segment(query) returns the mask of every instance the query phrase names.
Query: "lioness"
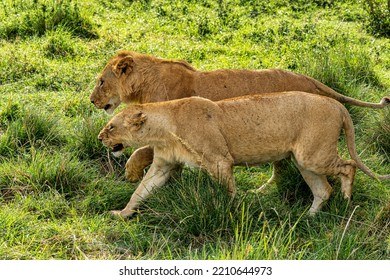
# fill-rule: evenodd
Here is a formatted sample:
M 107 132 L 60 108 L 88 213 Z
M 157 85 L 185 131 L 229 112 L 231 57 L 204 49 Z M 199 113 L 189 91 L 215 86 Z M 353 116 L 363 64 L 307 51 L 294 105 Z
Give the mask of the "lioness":
M 372 108 L 382 108 L 390 103 L 390 97 L 386 97 L 378 104 L 360 101 L 340 94 L 315 79 L 288 71 L 275 69 L 267 70 L 219 70 L 208 72 L 199 71 L 186 62 L 162 59 L 133 52 L 124 51 L 110 59 L 98 78 L 97 83 L 89 100 L 98 108 L 102 109 L 111 114 L 121 102 L 130 103 L 147 103 L 164 101 L 193 96 L 200 96 L 215 101 L 244 95 L 297 90 L 331 97 L 343 103 Z M 126 165 L 126 176 L 131 181 L 136 181 L 142 178 L 144 168 L 151 164 L 153 157 L 153 151 L 148 146 L 134 152 Z
M 122 211 L 114 211 L 114 213 L 123 217 L 131 216 L 142 201 L 155 189 L 163 185 L 168 179 L 177 164 L 186 164 L 204 169 L 213 177 L 228 187 L 229 193 L 233 196 L 236 192 L 233 174 L 233 165 L 251 165 L 276 161 L 291 157 L 312 191 L 314 198 L 309 213 L 314 215 L 328 199 L 332 191 L 325 175 L 336 175 L 341 178 L 342 190 L 345 198 L 350 199 L 356 166 L 368 175 L 382 180 L 390 179 L 390 175 L 377 176 L 363 164 L 356 153 L 354 129 L 350 115 L 343 105 L 331 98 L 300 92 L 286 92 L 284 93 L 253 95 L 214 102 L 200 97 L 192 97 L 171 101 L 138 105 L 131 105 L 118 114 L 103 128 L 98 136 L 105 146 L 110 147 L 118 156 L 125 147 L 148 145 L 154 149 L 153 163 L 126 206 Z M 337 144 L 342 127 L 345 131 L 348 149 L 353 160 L 342 160 L 337 153 Z

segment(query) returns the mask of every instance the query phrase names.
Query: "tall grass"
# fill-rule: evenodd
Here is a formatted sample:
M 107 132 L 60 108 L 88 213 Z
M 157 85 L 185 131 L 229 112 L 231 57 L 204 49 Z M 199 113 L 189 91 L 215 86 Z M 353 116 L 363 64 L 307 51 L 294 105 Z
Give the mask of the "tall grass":
M 107 155 L 107 150 L 99 141 L 97 136 L 102 128 L 107 122 L 107 118 L 102 118 L 96 115 L 93 115 L 84 119 L 79 123 L 75 125 L 74 130 L 75 135 L 74 136 L 71 147 L 73 148 L 81 159 L 101 159 Z
M 313 52 L 309 55 L 298 54 L 298 65 L 297 69 L 302 72 L 321 81 L 330 87 L 344 94 L 356 94 L 359 98 L 364 98 L 363 96 L 358 96 L 358 90 L 361 89 L 362 85 L 369 85 L 373 87 L 380 87 L 381 83 L 377 75 L 374 70 L 374 64 L 367 51 L 356 48 L 347 48 L 343 45 L 344 43 L 342 39 L 334 47 L 321 47 L 315 48 Z
M 77 51 L 71 37 L 71 33 L 64 31 L 66 32 L 56 32 L 50 31 L 52 32 L 48 32 L 48 42 L 45 44 L 44 49 L 45 56 L 49 57 L 50 58 L 64 58 L 68 57 L 73 56 L 75 55 Z
M 12 197 L 17 193 L 30 194 L 56 190 L 62 194 L 69 195 L 83 189 L 90 177 L 95 171 L 84 163 L 82 163 L 68 154 L 64 153 L 35 152 L 35 148 L 31 150 L 32 154 L 25 157 L 21 156 L 17 159 L 4 161 L 0 167 L 1 172 L 0 183 L 0 189 L 4 197 Z
M 15 1 L 11 2 L 7 1 L 3 2 L 4 12 L 2 16 L 9 20 L 0 28 L 0 38 L 11 39 L 18 36 L 22 37 L 26 37 L 35 35 L 40 36 L 44 35 L 47 31 L 51 31 L 59 29 L 63 29 L 72 33 L 73 35 L 88 38 L 97 38 L 98 36 L 91 21 L 86 16 L 82 14 L 76 1 L 69 0 L 53 1 L 55 0 L 45 1 L 33 0 L 35 1 Z
M 62 133 L 58 119 L 52 116 L 38 114 L 31 109 L 21 111 L 21 110 L 17 104 L 11 104 L 0 114 L 3 129 L 4 129 L 3 135 L 0 139 L 0 156 L 14 156 L 28 148 L 40 149 L 49 146 L 60 146 L 66 143 L 65 137 Z
M 367 141 L 372 142 L 376 150 L 379 154 L 383 156 L 383 157 L 386 162 L 390 162 L 390 115 L 389 111 L 384 111 L 378 116 L 366 130 L 366 135 Z

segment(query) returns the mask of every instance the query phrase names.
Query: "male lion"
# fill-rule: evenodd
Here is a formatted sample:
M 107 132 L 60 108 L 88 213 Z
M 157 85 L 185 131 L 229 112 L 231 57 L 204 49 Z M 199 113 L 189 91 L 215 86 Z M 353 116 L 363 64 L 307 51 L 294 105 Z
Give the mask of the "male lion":
M 377 176 L 361 162 L 356 152 L 354 130 L 352 119 L 343 105 L 331 98 L 300 92 L 280 93 L 255 95 L 235 98 L 215 102 L 199 97 L 193 97 L 164 102 L 139 105 L 131 105 L 117 115 L 103 128 L 98 136 L 105 146 L 112 148 L 114 153 L 120 154 L 125 147 L 148 145 L 154 149 L 153 163 L 126 206 L 122 211 L 114 211 L 114 213 L 123 217 L 131 216 L 139 205 L 152 191 L 165 183 L 178 164 L 186 164 L 204 169 L 213 177 L 228 187 L 228 192 L 233 196 L 236 192 L 233 174 L 233 165 L 252 165 L 280 160 L 291 157 L 312 191 L 314 198 L 309 213 L 314 215 L 328 199 L 332 191 L 325 175 L 335 175 L 340 176 L 344 197 L 350 199 L 352 192 L 352 187 L 356 166 L 368 175 L 381 180 L 390 179 L 390 175 Z M 349 152 L 353 160 L 342 160 L 337 153 L 337 145 L 342 127 L 344 128 Z
M 123 51 L 111 59 L 104 68 L 90 97 L 90 101 L 98 108 L 102 109 L 111 114 L 120 103 L 147 103 L 164 101 L 194 96 L 200 96 L 215 101 L 255 93 L 259 94 L 264 93 L 291 91 L 297 90 L 331 97 L 343 103 L 372 108 L 382 108 L 390 103 L 390 97 L 384 97 L 380 103 L 370 103 L 343 96 L 315 79 L 288 71 L 275 69 L 265 70 L 219 70 L 208 72 L 199 71 L 184 61 L 166 60 L 133 52 Z M 142 178 L 144 168 L 151 164 L 153 157 L 153 151 L 147 146 L 134 152 L 126 165 L 127 177 L 130 181 L 136 181 Z

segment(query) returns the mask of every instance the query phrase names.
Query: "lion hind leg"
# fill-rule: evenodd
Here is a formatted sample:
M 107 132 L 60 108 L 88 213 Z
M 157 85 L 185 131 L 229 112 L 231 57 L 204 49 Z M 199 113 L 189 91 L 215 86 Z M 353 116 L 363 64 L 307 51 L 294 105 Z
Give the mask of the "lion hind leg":
M 236 187 L 234 178 L 233 173 L 233 162 L 224 159 L 219 161 L 217 160 L 210 162 L 203 162 L 202 164 L 202 168 L 206 170 L 210 175 L 218 181 L 218 183 L 223 184 L 227 187 L 229 196 L 234 197 L 236 194 Z
M 325 175 L 320 175 L 313 172 L 305 169 L 299 166 L 298 167 L 305 181 L 308 185 L 312 192 L 314 197 L 313 202 L 309 210 L 309 215 L 313 215 L 317 213 L 322 207 L 330 197 L 333 190 L 329 183 L 328 183 L 327 179 Z
M 340 172 L 339 176 L 341 181 L 341 189 L 345 199 L 349 201 L 351 200 L 352 196 L 352 188 L 355 175 L 356 171 L 356 165 L 355 161 L 351 160 L 345 160 L 347 161 L 339 160 L 342 161 L 340 169 Z
M 336 156 L 331 157 L 327 160 L 323 160 L 320 164 L 312 164 L 308 169 L 317 174 L 322 174 L 330 176 L 338 176 L 341 181 L 341 190 L 343 194 L 344 198 L 350 200 L 352 196 L 352 188 L 355 175 L 356 171 L 356 164 L 354 160 L 345 160 L 341 159 L 338 155 L 334 155 Z
M 298 165 L 316 174 L 331 176 L 338 176 L 341 181 L 341 190 L 344 196 L 344 198 L 350 200 L 352 196 L 352 187 L 355 175 L 356 169 L 356 162 L 353 160 L 345 160 L 341 158 L 336 149 L 337 145 L 337 139 L 332 139 L 335 141 L 328 142 L 322 141 L 322 146 L 318 146 L 314 153 L 294 153 L 294 159 Z M 314 151 L 312 149 L 308 151 Z

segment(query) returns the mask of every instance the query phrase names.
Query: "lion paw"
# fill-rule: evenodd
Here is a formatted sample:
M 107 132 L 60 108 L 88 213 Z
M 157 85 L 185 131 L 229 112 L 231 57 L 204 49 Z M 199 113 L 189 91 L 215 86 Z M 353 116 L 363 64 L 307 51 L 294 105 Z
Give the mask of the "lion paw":
M 126 179 L 133 183 L 139 181 L 143 178 L 144 175 L 144 171 L 142 170 L 135 170 L 130 168 L 126 166 L 125 175 Z
M 123 217 L 121 215 L 121 211 L 119 210 L 113 210 L 109 212 L 111 213 L 110 214 L 113 216 L 118 217 Z
M 125 210 L 114 210 L 110 211 L 110 214 L 115 217 L 122 218 L 120 219 L 132 218 L 134 215 L 136 211 L 132 210 L 128 211 L 124 209 Z

